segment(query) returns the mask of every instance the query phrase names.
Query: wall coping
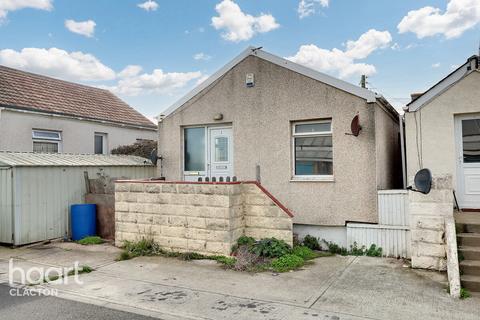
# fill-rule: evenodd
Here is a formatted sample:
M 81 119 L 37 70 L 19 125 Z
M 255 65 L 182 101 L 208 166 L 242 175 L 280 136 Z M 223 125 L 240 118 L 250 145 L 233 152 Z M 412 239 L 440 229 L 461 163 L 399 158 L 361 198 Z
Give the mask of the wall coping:
M 134 179 L 130 180 L 116 180 L 115 183 L 135 183 L 158 184 L 186 184 L 209 185 L 230 185 L 251 184 L 255 185 L 266 195 L 281 209 L 290 217 L 293 218 L 294 216 L 292 212 L 286 207 L 274 196 L 264 187 L 262 186 L 260 182 L 256 181 L 245 181 L 223 182 L 205 182 L 191 181 L 193 182 L 187 181 L 170 181 L 160 180 L 138 179 Z

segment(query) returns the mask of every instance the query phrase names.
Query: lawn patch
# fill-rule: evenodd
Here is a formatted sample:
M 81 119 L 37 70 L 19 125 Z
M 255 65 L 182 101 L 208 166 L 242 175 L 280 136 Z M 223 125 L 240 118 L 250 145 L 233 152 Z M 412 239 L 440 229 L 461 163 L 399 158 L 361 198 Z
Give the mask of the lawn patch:
M 102 239 L 98 236 L 88 236 L 76 242 L 82 245 L 95 245 L 104 243 L 103 239 Z

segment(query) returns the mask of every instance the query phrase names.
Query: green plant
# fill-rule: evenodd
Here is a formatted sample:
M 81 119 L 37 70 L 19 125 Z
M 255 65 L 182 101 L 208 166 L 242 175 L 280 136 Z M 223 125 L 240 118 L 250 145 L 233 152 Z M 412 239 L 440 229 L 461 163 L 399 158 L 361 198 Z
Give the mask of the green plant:
M 300 257 L 306 261 L 307 260 L 311 260 L 317 257 L 318 256 L 314 251 L 309 248 L 305 246 L 295 246 L 294 248 L 293 246 L 292 254 L 293 254 Z
M 81 269 L 76 269 L 70 270 L 67 274 L 67 276 L 71 276 L 76 274 L 74 273 L 81 274 L 86 273 L 90 273 L 95 270 L 91 267 L 87 265 L 85 265 L 80 268 Z
M 328 242 L 324 240 L 327 245 L 328 249 L 328 251 L 332 254 L 348 255 L 348 251 L 345 247 L 341 247 L 338 245 L 332 242 Z
M 354 241 L 353 245 L 350 246 L 350 249 L 349 254 L 352 255 L 357 256 L 361 256 L 365 255 L 366 250 L 365 246 L 363 246 L 359 248 L 356 241 L 355 243 Z
M 82 245 L 91 245 L 102 244 L 104 241 L 98 236 L 88 236 L 76 242 Z
M 462 287 L 460 290 L 460 299 L 465 299 L 470 297 L 471 296 L 470 292 L 466 289 Z
M 142 240 L 136 242 L 128 241 L 124 241 L 124 250 L 120 256 L 117 260 L 125 260 L 136 257 L 141 256 L 150 256 L 162 254 L 163 252 L 159 245 L 154 242 L 153 239 L 147 239 L 143 238 Z
M 251 249 L 251 251 L 259 256 L 265 257 L 272 258 L 280 257 L 290 253 L 291 249 L 289 245 L 284 241 L 273 238 L 265 238 L 255 243 Z
M 222 264 L 228 267 L 232 267 L 235 265 L 236 261 L 236 259 L 232 257 L 220 256 L 214 256 L 210 259 L 217 261 L 217 262 Z
M 304 259 L 296 255 L 292 254 L 287 254 L 275 259 L 271 262 L 271 268 L 276 272 L 285 272 L 287 271 L 296 269 L 304 265 Z
M 130 256 L 129 252 L 125 251 L 122 251 L 119 256 L 116 260 L 119 261 L 128 260 L 132 258 L 132 256 Z
M 383 251 L 381 247 L 376 247 L 375 243 L 374 245 L 373 243 L 366 252 L 365 254 L 368 256 L 373 257 L 381 257 L 382 255 L 382 251 Z
M 318 250 L 320 249 L 320 245 L 318 239 L 310 235 L 306 235 L 303 240 L 303 245 L 311 249 L 312 250 Z
M 234 245 L 233 246 L 231 250 L 232 253 L 236 253 L 241 246 L 247 246 L 248 248 L 252 248 L 256 241 L 255 240 L 253 237 L 242 236 L 240 237 L 239 237 L 236 244 Z

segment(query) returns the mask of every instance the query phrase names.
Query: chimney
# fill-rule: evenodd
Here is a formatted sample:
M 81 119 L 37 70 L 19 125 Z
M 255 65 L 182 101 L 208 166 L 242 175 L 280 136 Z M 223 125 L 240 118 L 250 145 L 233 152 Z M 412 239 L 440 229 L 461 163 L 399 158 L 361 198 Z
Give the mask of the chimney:
M 415 100 L 423 94 L 424 93 L 418 92 L 414 93 L 411 93 L 411 101 L 414 101 Z

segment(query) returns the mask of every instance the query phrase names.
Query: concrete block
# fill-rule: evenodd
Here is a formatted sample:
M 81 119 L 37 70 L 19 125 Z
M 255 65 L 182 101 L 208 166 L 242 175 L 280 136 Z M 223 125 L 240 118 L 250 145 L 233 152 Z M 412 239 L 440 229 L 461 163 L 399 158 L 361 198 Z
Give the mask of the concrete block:
M 168 216 L 158 215 L 154 215 L 153 218 L 153 224 L 157 226 L 164 226 L 168 224 Z M 160 231 L 161 233 L 161 229 L 160 227 Z
M 165 239 L 167 243 L 166 246 L 172 248 L 176 251 L 178 251 L 182 250 L 187 251 L 188 245 L 187 239 L 182 237 L 166 237 Z
M 444 175 L 434 175 L 432 178 L 432 189 L 443 189 L 452 190 L 453 188 L 453 182 L 452 175 L 448 174 Z
M 449 216 L 453 215 L 453 206 L 452 202 L 448 203 L 423 202 L 414 202 L 410 204 L 410 215 L 422 215 L 443 216 Z
M 125 202 L 115 202 L 115 211 L 118 212 L 128 212 L 129 208 L 129 204 Z
M 129 212 L 138 212 L 143 213 L 145 211 L 144 208 L 145 205 L 142 203 L 129 203 Z
M 230 197 L 227 195 L 212 195 L 209 200 L 209 206 L 216 207 L 230 207 Z
M 409 192 L 409 199 L 410 203 L 423 202 L 443 203 L 446 204 L 448 203 L 451 204 L 453 203 L 453 193 L 451 189 L 432 189 L 429 194 L 424 194 L 417 192 Z
M 137 196 L 137 202 L 142 203 L 155 203 L 157 200 L 157 196 L 156 194 L 146 193 L 138 193 Z
M 246 194 L 245 197 L 245 203 L 249 205 L 272 206 L 274 206 L 275 205 L 273 201 L 267 196 L 263 194 Z
M 206 244 L 206 251 L 210 252 L 214 254 L 224 255 L 228 256 L 230 254 L 231 248 L 230 244 L 228 243 L 220 242 L 216 242 L 208 241 Z
M 414 241 L 430 243 L 439 244 L 444 244 L 444 232 L 440 230 L 435 230 L 417 229 L 413 229 L 415 230 L 411 230 L 411 240 Z
M 152 183 L 148 183 L 150 184 L 145 184 L 145 192 L 150 193 L 160 193 L 161 191 L 161 186 L 160 184 Z
M 175 184 L 163 183 L 165 184 L 161 184 L 162 188 L 162 193 L 177 193 L 177 185 Z
M 128 192 L 130 189 L 129 184 L 125 183 L 115 183 L 115 193 L 120 192 Z
M 194 194 L 195 192 L 195 186 L 192 184 L 178 184 L 177 187 L 177 191 L 178 193 L 189 194 Z
M 141 213 L 136 216 L 137 222 L 137 223 L 142 224 L 153 224 L 154 220 L 154 216 L 151 214 L 150 214 Z
M 204 240 L 187 239 L 187 249 L 190 251 L 194 252 L 198 252 L 202 251 L 202 252 L 206 250 L 206 246 L 207 242 Z
M 438 257 L 422 256 L 412 256 L 411 263 L 412 261 L 412 268 L 431 269 L 429 270 L 445 271 L 446 269 L 446 260 L 447 259 Z
M 210 230 L 229 230 L 229 220 L 225 219 L 226 218 L 221 219 L 213 218 L 206 218 L 206 228 Z
M 170 204 L 171 202 L 171 200 L 172 194 L 166 193 L 158 193 L 160 194 L 156 194 L 156 203 L 163 204 Z
M 187 229 L 183 227 L 171 226 L 166 225 L 162 225 L 160 231 L 162 236 L 174 237 L 179 238 L 185 238 L 186 236 L 186 231 Z
M 243 205 L 244 201 L 244 196 L 239 194 L 240 195 L 231 195 L 230 198 L 230 206 L 238 206 Z
M 413 240 L 411 245 L 412 249 L 412 256 L 427 256 L 444 258 L 446 255 L 446 248 L 444 244 L 437 244 L 421 242 L 413 242 Z
M 246 183 L 241 185 L 242 192 L 246 194 L 257 194 L 262 191 L 258 188 L 258 186 L 254 184 L 248 184 Z
M 209 185 L 197 184 L 199 185 L 195 185 L 195 193 L 198 194 L 210 195 L 214 194 L 214 190 L 211 187 L 211 185 Z
M 145 188 L 145 184 L 141 183 L 130 183 L 130 192 L 144 192 Z
M 196 217 L 192 217 L 188 216 L 186 217 L 187 221 L 187 227 L 190 228 L 194 228 L 205 229 L 206 227 L 206 218 Z
M 123 201 L 136 203 L 137 201 L 137 195 L 139 194 L 130 192 L 129 193 L 125 193 L 124 195 L 125 199 L 124 197 Z
M 187 223 L 187 220 L 185 216 L 171 216 L 167 217 L 167 222 L 168 226 L 175 226 L 182 227 L 186 227 Z
M 412 230 L 415 229 L 421 229 L 440 230 L 444 231 L 444 217 L 426 216 L 415 215 L 411 215 L 411 226 Z
M 253 216 L 274 217 L 278 217 L 285 216 L 285 213 L 279 208 L 275 206 L 266 206 L 252 205 L 248 205 L 246 206 L 245 207 L 245 215 L 249 216 Z
M 187 199 L 188 203 L 189 204 L 195 206 L 203 206 L 208 205 L 208 197 L 204 195 L 197 194 L 193 194 Z

